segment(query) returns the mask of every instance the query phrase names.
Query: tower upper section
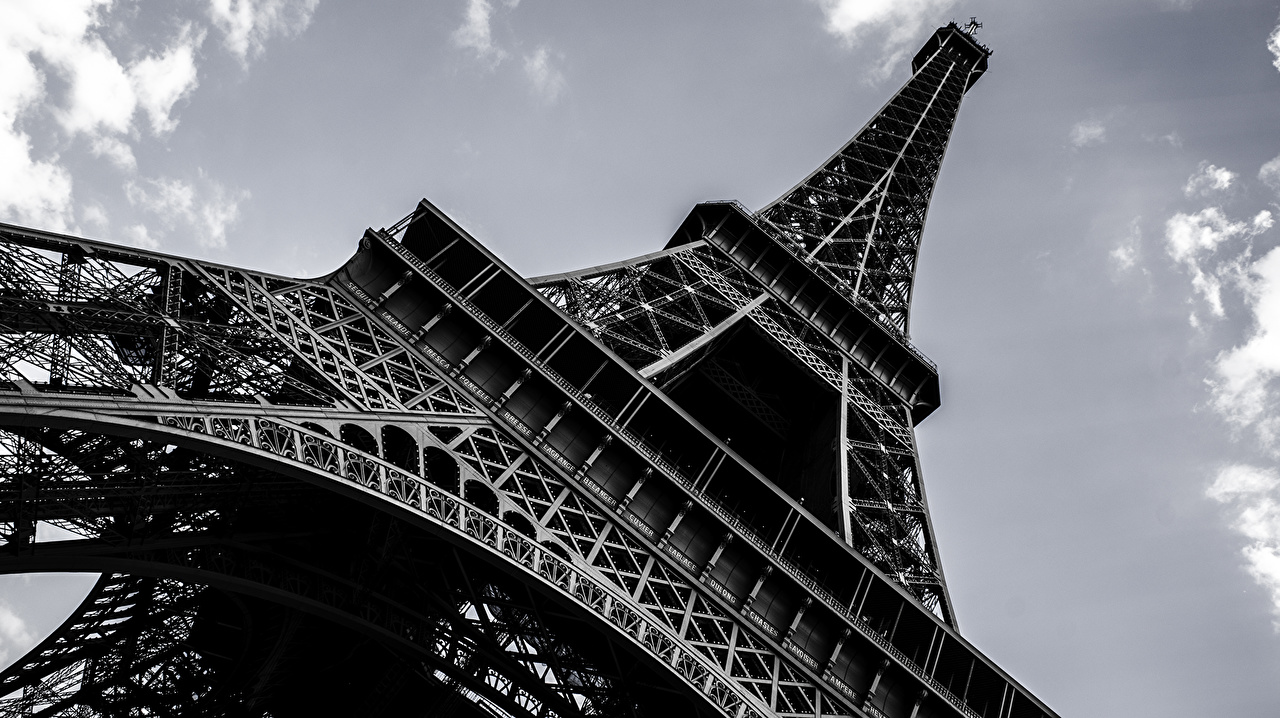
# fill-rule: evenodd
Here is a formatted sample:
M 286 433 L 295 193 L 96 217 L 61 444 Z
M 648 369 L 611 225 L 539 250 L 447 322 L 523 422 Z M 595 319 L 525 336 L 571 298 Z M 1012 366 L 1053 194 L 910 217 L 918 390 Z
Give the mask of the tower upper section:
M 963 95 L 986 70 L 991 52 L 953 22 L 935 32 L 912 60 L 913 75 L 898 92 L 847 144 L 802 182 L 756 214 L 759 221 L 779 235 L 803 259 L 821 269 L 841 291 L 895 332 L 906 335 L 918 251 L 929 202 Z

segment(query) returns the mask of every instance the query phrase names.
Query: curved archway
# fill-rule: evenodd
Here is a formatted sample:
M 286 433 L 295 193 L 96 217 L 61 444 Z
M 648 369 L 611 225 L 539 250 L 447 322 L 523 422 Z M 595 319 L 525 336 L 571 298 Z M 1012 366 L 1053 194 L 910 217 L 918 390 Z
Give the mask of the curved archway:
M 414 438 L 401 428 L 393 425 L 386 425 L 381 428 L 382 444 L 382 457 L 393 464 L 410 473 L 415 474 L 420 473 L 418 444 Z
M 562 546 L 556 543 L 549 541 L 543 541 L 540 545 L 552 553 L 564 560 L 570 560 L 570 557 L 566 549 Z
M 460 470 L 457 460 L 446 451 L 434 446 L 428 446 L 423 449 L 423 465 L 425 478 L 434 485 L 450 493 L 457 494 L 460 488 L 459 484 Z
M 528 538 L 536 540 L 536 531 L 534 526 L 531 521 L 522 514 L 512 511 L 508 511 L 502 515 L 502 521 Z
M 314 432 L 330 438 L 334 438 L 332 433 L 324 427 L 312 422 L 302 422 L 300 426 Z
M 476 480 L 465 481 L 463 498 L 485 513 L 494 516 L 498 516 L 499 501 L 497 496 L 494 492 L 486 483 Z
M 377 443 L 373 435 L 363 428 L 354 424 L 343 424 L 340 429 L 340 441 L 360 451 L 377 456 L 379 453 Z

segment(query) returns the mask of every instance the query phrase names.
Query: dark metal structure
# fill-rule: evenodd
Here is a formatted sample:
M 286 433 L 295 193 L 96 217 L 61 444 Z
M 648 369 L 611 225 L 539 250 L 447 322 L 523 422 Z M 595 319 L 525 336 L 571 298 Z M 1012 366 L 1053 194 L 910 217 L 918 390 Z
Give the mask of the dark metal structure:
M 912 78 L 858 134 L 816 172 L 758 214 L 733 203 L 698 204 L 664 250 L 623 263 L 525 281 L 426 201 L 390 229 L 368 231 L 345 266 L 323 279 L 293 279 L 11 226 L 0 226 L 0 357 L 9 374 L 0 386 L 0 513 L 5 541 L 0 572 L 90 571 L 103 578 L 62 628 L 0 675 L 0 715 L 827 716 L 1033 718 L 1055 715 L 957 633 L 929 519 L 912 428 L 939 404 L 937 370 L 905 338 L 912 279 L 927 205 L 962 96 L 985 69 L 990 52 L 954 23 L 939 30 L 914 58 Z M 50 525 L 80 538 L 51 539 Z

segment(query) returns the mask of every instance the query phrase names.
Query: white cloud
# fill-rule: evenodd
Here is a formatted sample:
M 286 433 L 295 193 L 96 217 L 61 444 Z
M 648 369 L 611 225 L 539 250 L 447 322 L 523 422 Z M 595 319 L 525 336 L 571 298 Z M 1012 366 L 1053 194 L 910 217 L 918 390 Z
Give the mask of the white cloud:
M 144 224 L 134 224 L 125 228 L 124 235 L 127 241 L 134 246 L 144 249 L 149 249 L 154 250 L 159 248 L 160 244 L 158 239 L 151 236 L 150 232 Z
M 131 146 L 115 135 L 99 135 L 91 139 L 90 144 L 92 153 L 98 157 L 108 159 L 119 168 L 131 173 L 137 169 L 137 161 Z
M 1165 222 L 1165 249 L 1174 260 L 1187 268 L 1192 276 L 1192 288 L 1204 298 L 1214 316 L 1222 316 L 1222 285 L 1220 277 L 1231 265 L 1223 265 L 1214 270 L 1206 271 L 1203 260 L 1230 239 L 1251 233 L 1251 227 L 1242 221 L 1230 221 L 1217 206 L 1207 208 L 1190 215 L 1180 211 Z M 1266 224 L 1270 219 L 1270 211 L 1253 219 L 1257 223 Z
M 134 64 L 128 71 L 137 95 L 137 103 L 147 116 L 153 133 L 159 137 L 171 132 L 177 127 L 177 120 L 171 115 L 175 104 L 190 94 L 197 87 L 197 71 L 194 54 L 203 43 L 205 36 L 205 31 L 194 31 L 188 24 L 180 34 L 177 40 L 159 56 L 148 56 Z
M 1280 406 L 1277 401 L 1277 379 L 1280 375 L 1280 248 L 1275 248 L 1249 267 L 1243 278 L 1246 303 L 1252 315 L 1252 333 L 1244 343 L 1219 354 L 1213 362 L 1213 375 L 1209 380 L 1212 407 L 1235 428 L 1253 427 L 1264 447 L 1276 452 L 1280 432 Z
M 177 122 L 170 116 L 175 103 L 196 86 L 195 52 L 203 41 L 204 33 L 185 26 L 174 43 L 159 55 L 148 55 L 126 66 L 108 47 L 100 33 L 113 0 L 71 0 L 59 3 L 17 0 L 6 7 L 6 25 L 0 31 L 0 52 L 4 52 L 7 80 L 0 92 L 0 105 L 15 115 L 30 112 L 38 102 L 46 102 L 49 113 L 68 136 L 84 135 L 92 139 L 118 138 L 135 130 L 134 116 L 140 109 L 149 117 L 154 134 L 170 132 Z M 49 73 L 67 88 L 60 98 L 47 97 Z M 119 151 L 110 151 L 106 155 L 118 159 Z
M 1261 210 L 1251 221 L 1251 233 L 1258 234 L 1266 231 L 1270 229 L 1274 226 L 1275 221 L 1271 212 L 1267 210 Z
M 1184 194 L 1188 197 L 1199 195 L 1207 195 L 1217 191 L 1222 191 L 1228 189 L 1236 177 L 1236 174 L 1224 168 L 1220 168 L 1203 160 L 1196 171 L 1188 179 L 1184 187 Z
M 9 220 L 62 230 L 68 228 L 71 212 L 72 179 L 56 155 L 36 159 L 30 135 L 23 131 L 21 123 L 35 106 L 46 98 L 45 75 L 32 60 L 32 54 L 67 55 L 66 48 L 77 44 L 97 18 L 100 3 L 92 0 L 56 4 L 30 0 L 26 2 L 8 2 L 4 10 L 4 22 L 0 24 L 0 120 L 0 215 Z
M 1129 230 L 1108 255 L 1118 270 L 1127 271 L 1136 266 L 1140 255 L 1141 240 L 1142 236 L 1139 219 L 1135 219 L 1130 224 Z
M 922 28 L 941 23 L 947 10 L 954 5 L 954 0 L 816 0 L 824 15 L 828 32 L 838 37 L 848 45 L 854 45 L 867 38 L 875 38 L 880 42 L 885 53 L 882 63 L 872 74 L 870 79 L 877 82 L 886 78 L 904 58 L 909 49 L 914 49 L 913 42 Z
M 954 4 L 954 0 L 817 0 L 825 15 L 828 31 L 849 42 L 855 42 L 868 34 L 887 34 L 886 43 L 899 44 L 911 40 L 926 22 L 933 23 Z
M 1273 55 L 1273 65 L 1280 71 L 1280 24 L 1278 24 L 1267 39 L 1267 48 Z
M 105 233 L 110 224 L 106 209 L 101 204 L 95 203 L 89 203 L 81 206 L 81 219 L 84 224 L 95 229 L 100 233 Z
M 195 183 L 171 178 L 149 179 L 127 183 L 126 195 L 130 203 L 156 216 L 167 230 L 183 230 L 202 247 L 219 249 L 225 247 L 227 230 L 239 219 L 239 205 L 250 197 L 248 191 L 233 191 L 210 179 L 201 172 Z M 135 233 L 131 238 L 135 243 L 146 242 L 156 246 L 159 240 L 149 234 L 139 235 Z
M 1145 141 L 1155 143 L 1163 143 L 1175 148 L 1179 148 L 1183 145 L 1183 141 L 1176 131 L 1172 131 L 1163 135 L 1159 135 L 1152 133 L 1143 133 L 1141 138 Z
M 1078 149 L 1084 147 L 1103 143 L 1106 139 L 1106 127 L 1100 120 L 1084 120 L 1075 124 L 1070 131 L 1069 140 L 1072 146 Z
M 1207 497 L 1231 507 L 1237 513 L 1231 527 L 1247 539 L 1248 543 L 1241 551 L 1246 561 L 1246 568 L 1257 583 L 1268 591 L 1275 620 L 1272 625 L 1280 632 L 1280 498 L 1277 491 L 1280 481 L 1273 469 L 1237 464 L 1222 468 L 1206 492 Z
M 1258 174 L 1259 180 L 1266 184 L 1275 191 L 1280 192 L 1280 156 L 1278 156 L 1263 164 Z
M 261 55 L 268 40 L 274 36 L 295 36 L 306 30 L 320 0 L 209 0 L 209 14 L 214 26 L 223 33 L 223 41 L 226 48 L 244 64 Z
M 473 50 L 479 58 L 495 64 L 503 59 L 506 53 L 493 42 L 491 25 L 494 9 L 489 0 L 468 0 L 463 24 L 453 32 L 453 41 L 461 48 Z
M 45 37 L 46 42 L 37 50 L 69 84 L 64 106 L 53 108 L 53 115 L 69 135 L 80 133 L 92 136 L 98 134 L 124 134 L 131 129 L 133 116 L 137 108 L 137 98 L 126 69 L 112 53 L 100 36 L 93 32 L 94 25 L 89 25 L 77 36 Z
M 218 30 L 227 49 L 243 63 L 261 54 L 269 38 L 297 34 L 308 26 L 319 0 L 207 0 L 208 19 L 175 23 L 177 13 L 166 4 L 142 6 L 117 0 L 4 0 L 0 30 L 0 219 L 62 231 L 76 231 L 73 173 L 68 169 L 85 156 L 104 161 L 123 175 L 110 185 L 113 193 L 127 187 L 124 197 L 116 193 L 112 213 L 127 215 L 119 221 L 129 241 L 152 247 L 165 231 L 180 227 L 204 246 L 223 247 L 228 227 L 237 220 L 247 193 L 229 190 L 202 174 L 194 184 L 141 178 L 136 152 L 149 140 L 162 140 L 178 127 L 177 107 L 197 89 L 203 45 L 211 27 Z M 135 44 L 116 54 L 106 37 L 131 37 L 129 30 L 141 11 L 156 12 L 174 32 L 153 46 Z M 80 210 L 82 221 L 100 231 L 107 230 L 107 211 L 100 202 Z M 139 212 L 152 214 L 161 220 L 158 227 L 132 223 L 125 200 Z
M 0 664 L 7 664 L 12 656 L 20 655 L 34 646 L 36 638 L 29 629 L 24 620 L 7 605 L 0 604 Z
M 534 91 L 543 99 L 548 102 L 556 100 L 565 88 L 566 84 L 563 74 L 552 64 L 551 54 L 546 46 L 540 48 L 533 54 L 525 58 L 524 69 Z
M 21 224 L 34 225 L 58 231 L 68 228 L 72 207 L 72 180 L 69 172 L 58 164 L 56 156 L 43 160 L 33 159 L 30 138 L 10 126 L 0 129 L 0 217 Z

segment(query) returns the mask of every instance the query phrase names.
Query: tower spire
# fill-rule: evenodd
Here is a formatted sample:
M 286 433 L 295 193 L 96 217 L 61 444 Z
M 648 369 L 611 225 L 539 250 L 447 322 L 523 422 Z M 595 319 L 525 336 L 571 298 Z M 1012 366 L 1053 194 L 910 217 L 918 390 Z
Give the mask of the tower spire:
M 846 145 L 800 183 L 757 213 L 757 218 L 806 259 L 819 266 L 845 294 L 898 333 L 906 334 L 909 326 L 909 308 L 919 245 L 928 205 L 964 92 L 985 72 L 990 51 L 970 36 L 981 24 L 974 18 L 964 30 L 953 22 L 938 30 L 914 57 L 911 76 L 901 89 Z

